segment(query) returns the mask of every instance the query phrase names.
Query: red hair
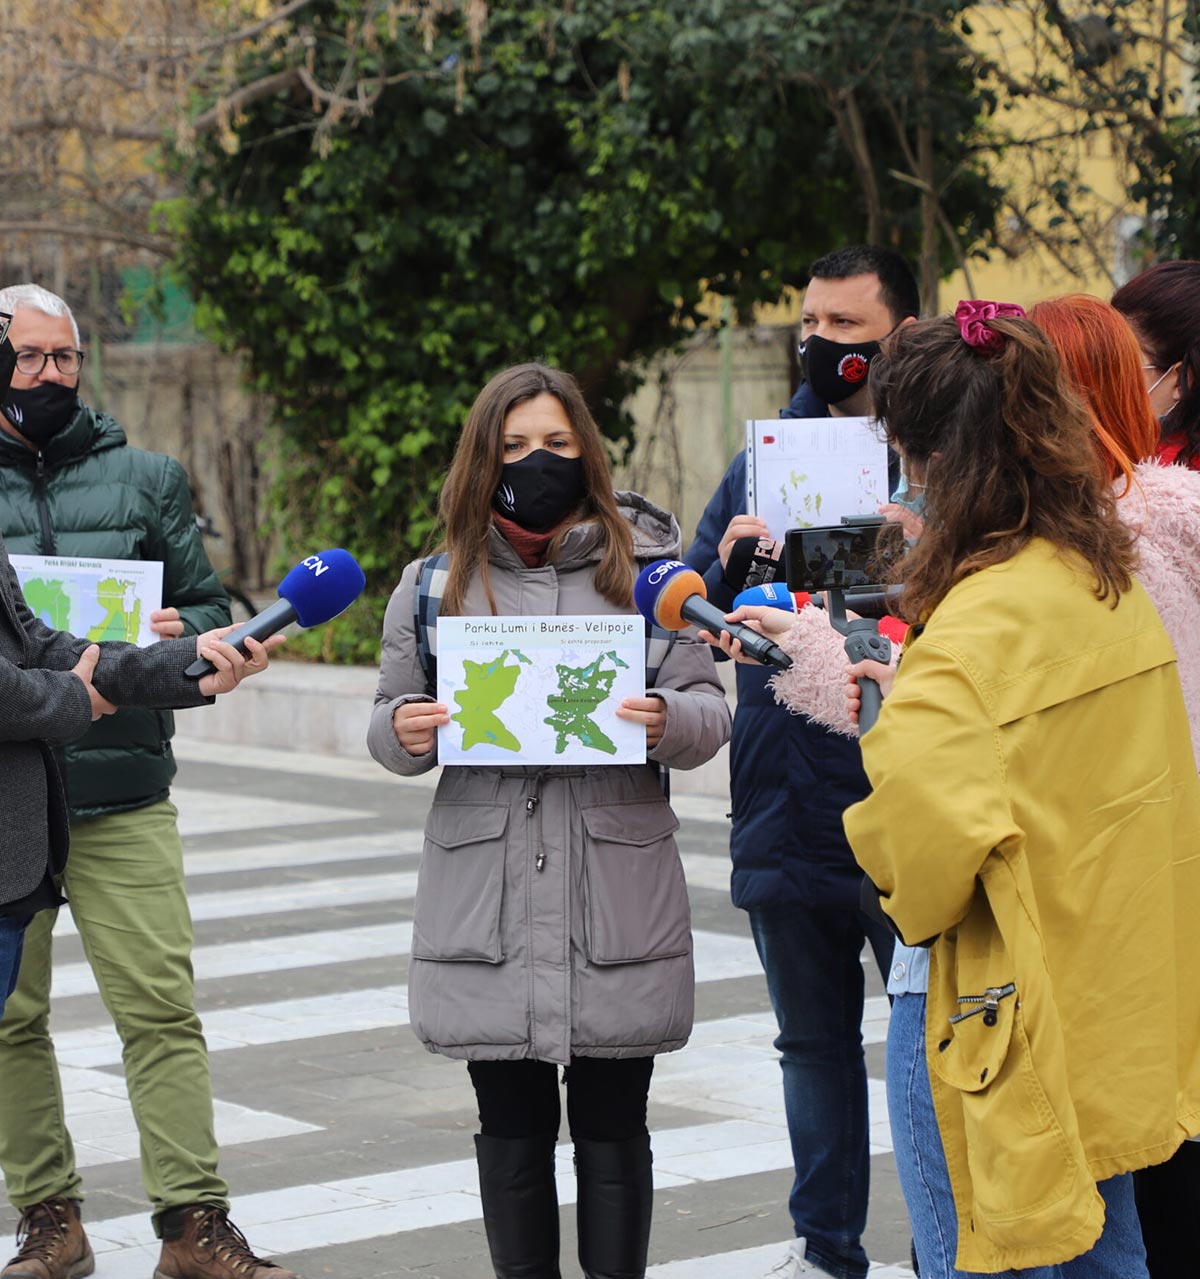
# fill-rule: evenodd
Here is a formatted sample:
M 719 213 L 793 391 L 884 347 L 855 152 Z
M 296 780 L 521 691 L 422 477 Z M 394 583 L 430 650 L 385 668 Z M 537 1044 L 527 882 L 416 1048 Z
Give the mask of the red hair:
M 1154 457 L 1160 432 L 1149 401 L 1141 368 L 1143 359 L 1139 345 L 1126 319 L 1110 305 L 1089 294 L 1073 294 L 1037 303 L 1028 317 L 1042 329 L 1059 355 L 1071 383 L 1092 414 L 1094 446 L 1111 482 L 1124 475 L 1127 490 L 1136 463 Z

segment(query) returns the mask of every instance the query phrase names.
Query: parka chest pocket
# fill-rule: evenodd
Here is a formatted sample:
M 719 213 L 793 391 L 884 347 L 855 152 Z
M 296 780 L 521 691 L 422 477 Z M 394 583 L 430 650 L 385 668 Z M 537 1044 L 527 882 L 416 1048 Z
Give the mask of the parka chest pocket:
M 599 965 L 621 964 L 686 955 L 691 951 L 690 914 L 684 875 L 673 836 L 680 823 L 664 800 L 640 801 L 582 808 L 581 813 L 584 826 L 584 897 L 586 944 L 589 961 Z
M 998 1245 L 1026 1243 L 1030 1217 L 1062 1198 L 1074 1183 L 1075 1162 L 1069 1142 L 1037 1072 L 1017 992 L 1011 985 L 992 989 L 963 1003 L 958 1024 L 931 1027 L 928 1057 L 932 1073 L 957 1092 L 962 1108 L 966 1153 L 975 1205 L 988 1221 L 988 1236 Z M 985 1005 L 985 995 L 1000 995 Z
M 505 838 L 509 815 L 508 806 L 485 806 L 435 802 L 427 820 L 415 902 L 412 952 L 413 958 L 449 962 L 481 962 L 497 964 L 503 961 L 501 924 L 505 871 Z

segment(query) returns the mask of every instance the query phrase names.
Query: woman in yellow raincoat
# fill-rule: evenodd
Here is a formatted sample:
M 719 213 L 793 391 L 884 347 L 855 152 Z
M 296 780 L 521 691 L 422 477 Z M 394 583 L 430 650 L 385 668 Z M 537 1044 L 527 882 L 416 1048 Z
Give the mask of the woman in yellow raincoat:
M 1020 1273 L 1030 1279 L 1143 1279 L 1147 1273 L 1128 1172 L 1166 1159 L 1200 1122 L 1200 794 L 1172 647 L 1149 599 L 1132 577 L 1135 555 L 1089 441 L 1090 424 L 1045 337 L 1014 308 L 977 303 L 894 333 L 872 373 L 872 390 L 892 444 L 925 475 L 926 528 L 902 566 L 905 615 L 918 624 L 877 724 L 862 742 L 873 794 L 846 814 L 847 835 L 897 933 L 909 944 L 932 942 L 928 993 L 898 996 L 889 1039 L 889 1076 L 907 1074 L 896 1155 L 924 1274 Z

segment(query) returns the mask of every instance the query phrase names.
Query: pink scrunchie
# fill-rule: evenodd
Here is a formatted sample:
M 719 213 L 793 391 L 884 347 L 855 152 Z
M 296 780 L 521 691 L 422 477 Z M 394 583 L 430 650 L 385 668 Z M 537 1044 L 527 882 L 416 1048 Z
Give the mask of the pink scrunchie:
M 998 350 L 1003 346 L 1004 336 L 987 326 L 987 321 L 996 318 L 1026 318 L 1026 311 L 1017 304 L 992 302 L 977 299 L 960 301 L 955 309 L 954 317 L 962 337 L 969 346 L 986 353 Z

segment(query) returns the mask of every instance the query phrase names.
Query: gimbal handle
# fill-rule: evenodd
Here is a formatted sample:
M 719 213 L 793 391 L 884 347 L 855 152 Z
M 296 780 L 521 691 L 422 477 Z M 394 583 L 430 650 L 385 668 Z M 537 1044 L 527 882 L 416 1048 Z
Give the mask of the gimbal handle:
M 844 589 L 831 587 L 827 592 L 829 602 L 828 611 L 830 623 L 844 637 L 844 649 L 849 662 L 854 663 L 869 659 L 886 664 L 890 662 L 892 650 L 890 639 L 880 634 L 877 619 L 860 618 L 850 619 L 846 618 Z M 876 723 L 882 704 L 882 692 L 877 681 L 861 676 L 858 681 L 861 695 L 859 714 L 859 737 L 864 734 Z

